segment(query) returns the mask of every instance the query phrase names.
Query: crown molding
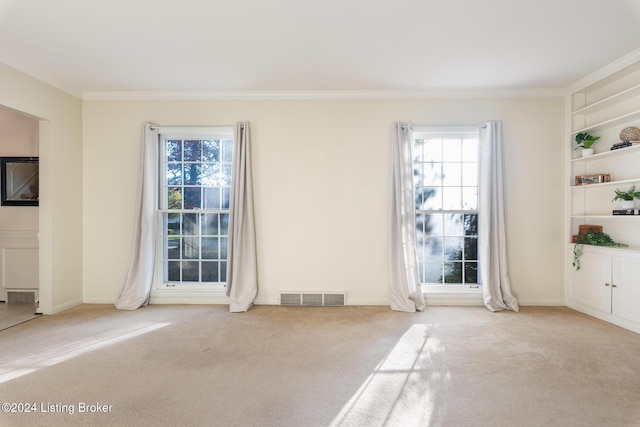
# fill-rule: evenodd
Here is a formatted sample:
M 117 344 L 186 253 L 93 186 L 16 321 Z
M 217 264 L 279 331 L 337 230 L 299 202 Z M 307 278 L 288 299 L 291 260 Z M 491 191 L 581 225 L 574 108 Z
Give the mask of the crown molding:
M 32 77 L 53 87 L 69 94 L 77 98 L 83 98 L 83 92 L 77 89 L 57 80 L 14 59 L 0 52 L 0 62 L 6 65 Z
M 560 97 L 564 96 L 564 89 L 558 88 L 548 89 L 497 89 L 493 90 L 483 89 L 459 90 L 398 91 L 370 90 L 306 91 L 88 91 L 83 93 L 83 100 L 301 100 L 380 99 L 413 99 L 436 98 L 521 98 Z
M 569 95 L 599 81 L 628 66 L 640 61 L 640 49 L 633 51 L 628 54 L 582 78 L 568 86 L 565 90 L 565 95 Z

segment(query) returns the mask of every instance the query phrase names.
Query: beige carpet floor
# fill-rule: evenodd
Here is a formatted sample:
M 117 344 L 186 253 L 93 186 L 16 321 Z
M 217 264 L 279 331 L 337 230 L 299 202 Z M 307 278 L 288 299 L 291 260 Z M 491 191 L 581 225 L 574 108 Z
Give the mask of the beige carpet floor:
M 394 313 L 386 307 L 297 308 L 257 306 L 247 313 L 230 314 L 225 306 L 152 306 L 131 312 L 119 311 L 110 306 L 84 305 L 57 315 L 40 317 L 0 332 L 0 401 L 8 403 L 0 414 L 1 426 L 428 426 L 640 426 L 640 336 L 565 308 L 522 308 L 521 313 L 492 313 L 481 307 L 429 307 L 424 313 Z
M 4 303 L 3 301 L 0 305 L 0 330 L 2 330 L 16 325 L 33 319 L 39 316 L 36 312 L 37 308 L 37 304 L 21 303 Z

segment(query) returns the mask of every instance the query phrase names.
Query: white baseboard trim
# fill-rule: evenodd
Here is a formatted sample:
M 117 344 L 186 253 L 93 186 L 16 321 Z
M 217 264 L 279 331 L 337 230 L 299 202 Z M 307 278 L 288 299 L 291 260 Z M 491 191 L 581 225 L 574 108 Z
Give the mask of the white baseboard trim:
M 75 299 L 59 305 L 53 306 L 51 310 L 43 310 L 40 305 L 36 310 L 37 314 L 49 315 L 56 314 L 67 310 L 82 304 L 84 300 L 80 299 Z

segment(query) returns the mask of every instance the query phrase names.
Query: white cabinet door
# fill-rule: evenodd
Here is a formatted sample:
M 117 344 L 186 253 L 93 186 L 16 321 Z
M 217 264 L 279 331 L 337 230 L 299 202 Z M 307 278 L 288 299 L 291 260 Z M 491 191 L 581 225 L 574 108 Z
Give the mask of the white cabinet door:
M 595 253 L 584 250 L 580 260 L 580 270 L 572 269 L 569 293 L 569 298 L 578 303 L 591 308 L 607 313 L 611 313 L 611 289 L 612 267 L 612 256 L 605 254 Z
M 613 311 L 616 316 L 635 322 L 640 323 L 640 259 L 628 257 L 614 256 L 612 287 L 613 285 Z

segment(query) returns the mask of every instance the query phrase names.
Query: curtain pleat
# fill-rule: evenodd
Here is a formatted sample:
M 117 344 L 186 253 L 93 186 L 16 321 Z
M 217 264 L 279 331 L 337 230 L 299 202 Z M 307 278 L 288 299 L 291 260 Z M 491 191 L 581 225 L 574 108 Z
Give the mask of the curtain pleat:
M 153 279 L 155 259 L 158 189 L 157 177 L 158 169 L 158 126 L 146 122 L 143 132 L 139 169 L 134 228 L 129 259 L 126 276 L 116 301 L 116 308 L 126 310 L 133 310 L 148 304 Z
M 503 146 L 502 123 L 498 121 L 484 123 L 480 130 L 480 169 L 479 192 L 479 259 L 483 290 L 484 302 L 487 308 L 492 311 L 506 310 L 519 311 L 518 302 L 512 294 L 507 265 L 507 250 L 504 191 L 503 156 Z
M 392 167 L 390 243 L 390 306 L 392 310 L 407 312 L 423 311 L 425 304 L 418 275 L 416 249 L 415 206 L 413 183 L 411 124 L 399 123 L 394 123 L 392 138 Z
M 258 292 L 256 248 L 253 202 L 249 128 L 248 122 L 236 123 L 235 131 L 232 186 L 230 201 L 229 235 L 227 277 L 227 289 L 226 293 L 230 300 L 230 312 L 243 312 L 251 308 Z

